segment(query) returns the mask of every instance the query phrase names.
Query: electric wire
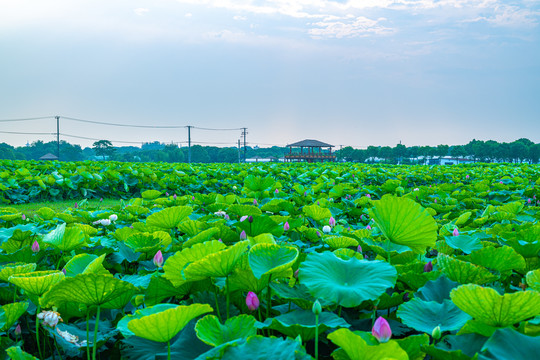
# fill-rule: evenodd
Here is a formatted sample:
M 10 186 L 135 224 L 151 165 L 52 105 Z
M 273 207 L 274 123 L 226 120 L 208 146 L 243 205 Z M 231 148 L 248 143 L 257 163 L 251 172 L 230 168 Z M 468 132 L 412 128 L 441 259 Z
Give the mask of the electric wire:
M 55 117 L 51 116 L 47 116 L 49 117 L 40 117 L 28 118 L 10 119 L 4 119 L 0 120 L 0 122 L 11 122 L 28 121 L 46 119 L 52 119 Z

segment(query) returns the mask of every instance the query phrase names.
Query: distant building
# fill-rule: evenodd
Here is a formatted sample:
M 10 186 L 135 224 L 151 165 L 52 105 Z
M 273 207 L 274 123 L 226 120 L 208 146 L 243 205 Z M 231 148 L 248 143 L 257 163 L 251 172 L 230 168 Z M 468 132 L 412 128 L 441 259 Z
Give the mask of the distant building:
M 51 153 L 48 153 L 44 155 L 39 158 L 39 160 L 58 160 L 58 157 L 55 155 Z
M 284 160 L 282 157 L 281 159 L 276 157 L 266 157 L 268 158 L 256 156 L 252 158 L 248 158 L 244 161 L 247 163 L 262 162 L 284 162 Z
M 289 147 L 289 153 L 285 155 L 285 161 L 294 162 L 316 162 L 335 161 L 337 157 L 331 153 L 334 146 L 317 140 L 307 139 L 286 146 Z
M 443 157 L 428 159 L 426 163 L 428 165 L 450 165 L 465 164 L 474 163 L 473 159 L 464 158 L 460 158 L 448 156 Z

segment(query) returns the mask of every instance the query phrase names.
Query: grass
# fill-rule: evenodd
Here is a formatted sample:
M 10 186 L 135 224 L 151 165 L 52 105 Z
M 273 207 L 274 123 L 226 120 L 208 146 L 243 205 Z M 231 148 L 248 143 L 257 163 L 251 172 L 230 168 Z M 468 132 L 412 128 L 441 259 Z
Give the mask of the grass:
M 66 200 L 64 201 L 57 201 L 37 202 L 22 204 L 0 206 L 0 210 L 3 208 L 11 208 L 15 209 L 21 213 L 26 215 L 27 218 L 33 218 L 41 207 L 48 207 L 57 212 L 62 212 L 70 208 L 74 208 L 77 201 L 71 200 Z M 101 201 L 98 199 L 94 199 L 88 200 L 84 204 L 81 200 L 79 203 L 81 207 L 86 209 L 109 208 L 120 205 L 121 201 L 120 199 L 105 199 Z

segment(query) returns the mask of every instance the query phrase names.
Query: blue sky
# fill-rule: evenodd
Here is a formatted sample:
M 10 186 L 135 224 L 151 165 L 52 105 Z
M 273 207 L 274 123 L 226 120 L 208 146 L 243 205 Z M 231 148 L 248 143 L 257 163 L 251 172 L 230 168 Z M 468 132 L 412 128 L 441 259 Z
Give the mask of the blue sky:
M 184 125 L 224 128 L 248 127 L 247 141 L 252 145 L 285 144 L 311 137 L 333 144 L 362 148 L 371 145 L 394 145 L 400 141 L 406 145 L 464 144 L 473 139 L 509 141 L 524 137 L 540 143 L 540 1 L 456 0 L 357 0 L 353 1 L 289 0 L 265 1 L 235 0 L 72 1 L 0 0 L 0 119 L 58 115 L 98 121 L 131 124 Z M 145 141 L 180 142 L 188 140 L 186 129 L 152 130 L 100 126 L 61 120 L 61 133 L 94 138 L 140 142 Z M 54 119 L 0 124 L 0 130 L 19 132 L 56 132 Z M 192 130 L 192 141 L 236 144 L 240 131 L 216 132 Z M 17 146 L 36 139 L 53 140 L 55 136 L 13 135 L 0 133 L 0 140 Z M 94 141 L 63 137 L 62 139 L 88 146 Z

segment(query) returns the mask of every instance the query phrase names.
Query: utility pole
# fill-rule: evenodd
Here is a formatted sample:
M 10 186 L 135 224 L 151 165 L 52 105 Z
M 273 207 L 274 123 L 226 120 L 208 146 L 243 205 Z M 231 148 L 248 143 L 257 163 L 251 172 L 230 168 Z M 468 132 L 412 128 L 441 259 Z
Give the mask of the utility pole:
M 244 164 L 246 161 L 246 153 L 247 149 L 246 146 L 246 142 L 247 128 L 244 127 L 242 132 L 241 135 L 243 135 L 244 147 Z
M 188 163 L 191 163 L 191 138 L 190 131 L 192 126 L 187 126 L 188 130 Z
M 241 161 L 241 150 L 240 139 L 238 139 L 238 163 L 242 162 Z
M 57 157 L 59 161 L 60 159 L 60 150 L 59 133 L 59 120 L 60 116 L 55 116 L 57 123 Z

